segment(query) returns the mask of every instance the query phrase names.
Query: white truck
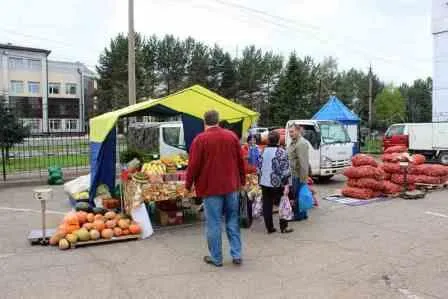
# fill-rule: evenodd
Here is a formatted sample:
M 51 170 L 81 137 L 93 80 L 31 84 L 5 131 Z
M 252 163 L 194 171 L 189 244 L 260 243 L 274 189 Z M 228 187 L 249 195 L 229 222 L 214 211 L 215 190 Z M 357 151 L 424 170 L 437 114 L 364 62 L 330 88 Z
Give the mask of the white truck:
M 341 123 L 334 121 L 306 120 L 289 120 L 286 125 L 286 145 L 290 144 L 291 140 L 288 129 L 292 124 L 298 124 L 304 127 L 304 137 L 309 144 L 309 154 L 312 176 L 317 177 L 322 181 L 328 180 L 336 174 L 341 174 L 345 169 L 351 165 L 351 159 L 353 155 L 353 145 L 346 129 Z
M 180 154 L 186 154 L 187 150 L 184 138 L 184 133 L 183 126 L 181 121 L 175 121 L 173 122 L 162 122 L 158 123 L 152 122 L 137 122 L 130 125 L 128 135 L 128 144 L 130 148 L 145 149 L 145 152 L 152 155 L 158 155 L 162 157 Z
M 448 165 L 448 122 L 441 122 L 437 123 L 418 123 L 408 124 L 409 151 L 412 153 L 419 153 L 425 155 L 430 160 L 435 160 L 444 165 Z

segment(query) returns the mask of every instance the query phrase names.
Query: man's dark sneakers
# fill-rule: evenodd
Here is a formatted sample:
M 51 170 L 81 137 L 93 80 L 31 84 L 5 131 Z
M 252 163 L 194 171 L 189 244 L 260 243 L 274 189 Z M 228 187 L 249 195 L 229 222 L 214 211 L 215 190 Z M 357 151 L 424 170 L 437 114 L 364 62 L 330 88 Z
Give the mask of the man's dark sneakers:
M 223 265 L 222 263 L 218 264 L 214 262 L 210 256 L 204 256 L 204 258 L 203 259 L 206 264 L 212 265 L 216 267 L 222 267 Z
M 242 259 L 240 258 L 234 258 L 233 260 L 233 264 L 238 266 L 242 265 Z

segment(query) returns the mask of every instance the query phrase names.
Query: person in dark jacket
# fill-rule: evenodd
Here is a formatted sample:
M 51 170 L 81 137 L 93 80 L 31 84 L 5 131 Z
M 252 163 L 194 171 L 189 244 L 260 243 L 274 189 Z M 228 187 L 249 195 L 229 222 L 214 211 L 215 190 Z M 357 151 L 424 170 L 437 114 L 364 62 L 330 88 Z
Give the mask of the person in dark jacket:
M 279 146 L 280 134 L 275 131 L 271 131 L 268 136 L 268 145 L 264 150 L 261 156 L 259 164 L 259 169 L 260 185 L 262 189 L 263 215 L 266 229 L 269 234 L 276 232 L 273 223 L 273 205 L 278 205 L 285 189 L 288 190 L 288 184 L 290 176 L 290 170 L 287 152 Z M 280 219 L 280 229 L 282 233 L 290 233 L 294 230 L 288 228 L 288 220 Z
M 242 264 L 241 253 L 241 245 L 239 215 L 239 190 L 245 183 L 244 162 L 241 154 L 240 143 L 235 134 L 228 130 L 219 127 L 219 113 L 213 110 L 204 114 L 205 131 L 197 136 L 192 143 L 190 150 L 186 184 L 187 190 L 191 190 L 194 184 L 197 197 L 203 198 L 206 221 L 208 246 L 211 256 L 205 256 L 204 261 L 208 264 L 219 267 L 223 266 L 221 229 L 221 221 L 224 210 L 226 225 L 226 230 L 230 246 L 230 251 L 234 264 L 238 265 Z

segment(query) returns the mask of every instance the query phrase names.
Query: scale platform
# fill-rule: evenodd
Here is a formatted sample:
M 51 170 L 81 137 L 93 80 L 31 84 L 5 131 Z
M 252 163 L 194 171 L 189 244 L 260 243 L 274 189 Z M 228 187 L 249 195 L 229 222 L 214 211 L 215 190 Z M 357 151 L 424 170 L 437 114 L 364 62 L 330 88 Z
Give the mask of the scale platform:
M 42 237 L 43 239 L 42 233 L 42 229 L 33 229 L 30 233 L 27 239 L 31 244 L 32 245 L 41 245 Z M 56 231 L 56 229 L 46 229 L 45 238 L 44 242 L 48 242 L 52 236 Z

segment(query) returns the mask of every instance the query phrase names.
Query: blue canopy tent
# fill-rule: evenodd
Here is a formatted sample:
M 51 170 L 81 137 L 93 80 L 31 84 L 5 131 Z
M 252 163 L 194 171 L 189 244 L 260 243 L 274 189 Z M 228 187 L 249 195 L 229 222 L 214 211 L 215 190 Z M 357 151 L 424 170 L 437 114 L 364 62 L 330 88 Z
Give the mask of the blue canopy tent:
M 360 149 L 360 145 L 358 137 L 359 135 L 359 130 L 360 118 L 346 106 L 342 102 L 342 101 L 335 96 L 330 96 L 330 97 L 326 104 L 314 115 L 312 119 L 317 120 L 333 120 L 338 121 L 344 125 L 347 130 L 351 140 L 354 144 L 353 151 L 354 154 L 359 153 Z

